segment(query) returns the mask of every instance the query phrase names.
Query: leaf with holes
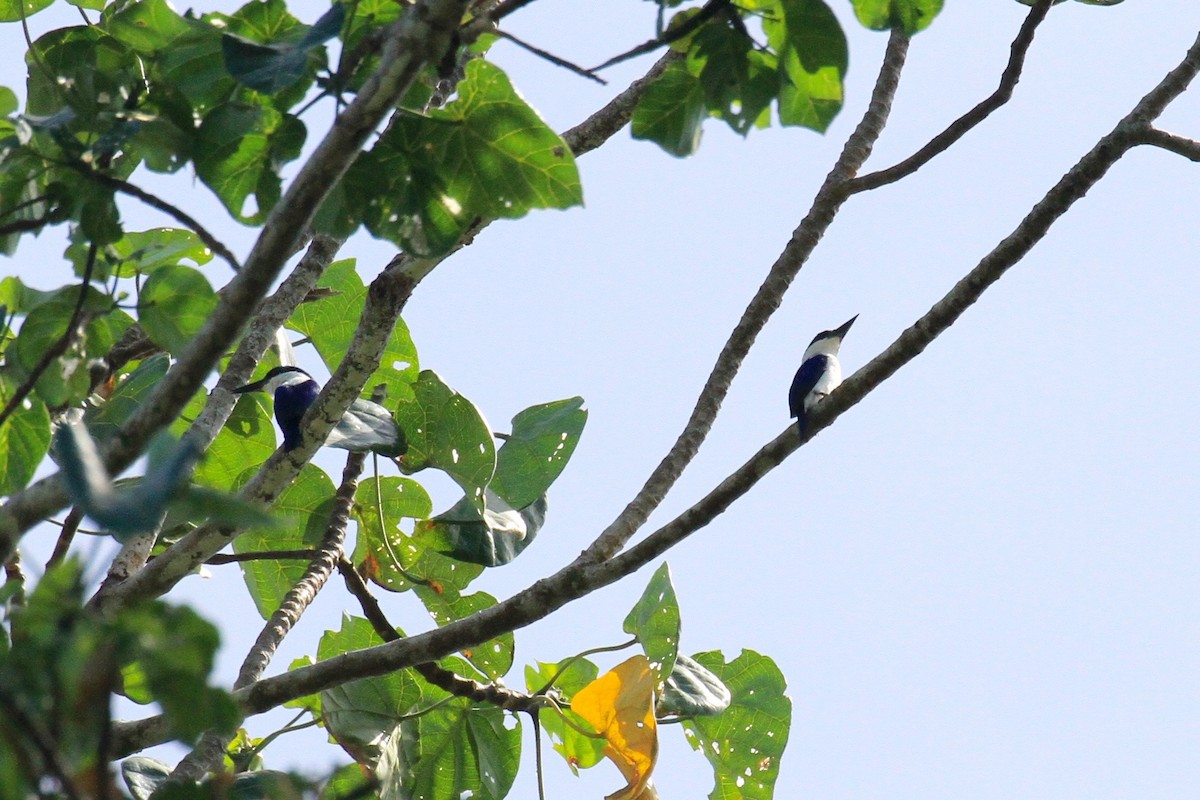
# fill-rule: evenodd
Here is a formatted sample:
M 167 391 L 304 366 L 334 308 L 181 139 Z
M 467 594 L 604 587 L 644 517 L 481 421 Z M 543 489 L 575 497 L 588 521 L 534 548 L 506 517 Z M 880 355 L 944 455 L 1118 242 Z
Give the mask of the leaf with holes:
M 666 680 L 674 668 L 679 640 L 681 622 L 677 599 L 672 583 L 668 564 L 664 562 L 654 574 L 638 602 L 624 620 L 623 631 L 636 636 L 660 681 Z
M 700 717 L 682 723 L 692 748 L 702 751 L 714 769 L 715 785 L 709 800 L 770 800 L 779 771 L 779 763 L 788 739 L 791 719 L 791 702 L 785 693 L 787 683 L 772 659 L 749 650 L 743 650 L 740 656 L 727 664 L 722 653 L 716 651 L 696 654 L 695 661 L 714 674 L 732 692 L 733 702 L 721 715 Z

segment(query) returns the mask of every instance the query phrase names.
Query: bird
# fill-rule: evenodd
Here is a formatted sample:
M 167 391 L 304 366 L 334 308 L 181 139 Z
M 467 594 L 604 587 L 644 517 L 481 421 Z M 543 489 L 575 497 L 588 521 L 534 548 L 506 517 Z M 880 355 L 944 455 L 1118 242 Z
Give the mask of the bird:
M 405 435 L 388 410 L 380 404 L 368 400 L 356 399 L 337 424 L 329 433 L 324 445 L 356 452 L 370 451 L 393 458 L 403 455 L 408 447 Z M 275 418 L 284 436 L 284 451 L 290 451 L 299 446 L 302 438 L 301 422 L 307 410 L 317 398 L 320 387 L 307 371 L 295 366 L 277 366 L 268 371 L 262 379 L 233 389 L 234 394 L 262 391 L 273 395 Z
M 789 391 L 789 403 L 790 415 L 797 419 L 797 429 L 802 437 L 805 431 L 806 414 L 810 409 L 833 391 L 842 381 L 842 372 L 838 357 L 841 342 L 856 319 L 856 315 L 839 327 L 819 333 L 812 341 L 804 353 L 801 364 L 795 375 Z

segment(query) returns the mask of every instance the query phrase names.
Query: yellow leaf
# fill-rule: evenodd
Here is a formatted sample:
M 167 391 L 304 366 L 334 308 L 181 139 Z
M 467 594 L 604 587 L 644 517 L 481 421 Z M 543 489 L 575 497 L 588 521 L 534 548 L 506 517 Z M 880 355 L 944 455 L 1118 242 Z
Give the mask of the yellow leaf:
M 658 748 L 653 694 L 658 681 L 645 656 L 637 654 L 578 691 L 570 707 L 606 738 L 605 755 L 617 765 L 627 782 L 627 787 L 609 796 L 606 800 L 657 800 L 657 794 L 649 780 L 656 761 Z

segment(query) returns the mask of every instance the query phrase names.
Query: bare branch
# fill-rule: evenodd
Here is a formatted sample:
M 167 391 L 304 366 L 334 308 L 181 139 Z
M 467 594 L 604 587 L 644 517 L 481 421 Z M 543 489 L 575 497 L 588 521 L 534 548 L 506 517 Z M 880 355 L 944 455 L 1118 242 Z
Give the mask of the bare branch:
M 886 122 L 908 48 L 908 37 L 898 30 L 892 32 L 868 108 L 818 192 L 811 207 L 752 299 L 721 351 L 682 433 L 631 502 L 579 558 L 585 561 L 603 561 L 618 552 L 660 503 L 693 458 L 707 435 L 736 374 L 759 333 L 779 305 L 784 294 L 828 228 L 845 199 L 844 184 L 864 163 Z
M 1153 127 L 1148 127 L 1141 135 L 1138 144 L 1151 145 L 1174 153 L 1195 162 L 1200 162 L 1200 141 L 1187 138 Z
M 1040 0 L 1030 10 L 1010 47 L 1010 58 L 1002 74 L 998 88 L 988 97 L 955 121 L 909 158 L 889 168 L 851 179 L 847 186 L 847 192 L 856 193 L 873 189 L 899 180 L 913 173 L 950 147 L 999 108 L 1008 102 L 1021 76 L 1026 55 L 1031 45 L 1037 28 L 1045 18 L 1052 4 L 1052 0 Z

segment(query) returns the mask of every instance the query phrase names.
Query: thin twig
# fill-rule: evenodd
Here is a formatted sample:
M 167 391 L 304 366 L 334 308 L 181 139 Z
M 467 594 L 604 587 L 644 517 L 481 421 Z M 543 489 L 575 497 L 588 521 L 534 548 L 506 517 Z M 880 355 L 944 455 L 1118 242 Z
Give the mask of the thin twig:
M 235 272 L 241 270 L 241 265 L 231 251 L 196 219 L 173 204 L 125 180 L 72 164 L 79 171 L 91 179 L 107 187 L 140 200 L 150 206 L 167 214 L 195 233 L 209 249 L 226 261 Z
M 78 296 L 73 312 L 63 333 L 43 354 L 28 376 L 16 389 L 0 413 L 0 427 L 4 424 L 32 391 L 42 375 L 54 360 L 64 355 L 86 322 L 83 310 L 89 289 L 97 252 L 97 247 L 94 243 L 90 245 Z
M 850 194 L 874 189 L 899 180 L 915 172 L 939 154 L 945 151 L 994 112 L 1009 101 L 1021 76 L 1026 56 L 1038 27 L 1046 17 L 1053 0 L 1040 0 L 1030 10 L 1010 47 L 1010 56 L 997 88 L 992 94 L 956 120 L 910 157 L 889 168 L 870 173 L 850 180 L 845 188 Z
M 0 687 L 0 708 L 15 724 L 14 728 L 23 732 L 32 742 L 41 758 L 43 768 L 48 775 L 57 781 L 59 790 L 70 800 L 83 800 L 87 796 L 78 786 L 68 765 L 64 762 L 56 743 L 42 726 L 41 721 L 25 711 L 16 697 L 12 697 L 4 687 Z M 43 775 L 30 775 L 30 783 L 36 787 L 40 784 Z
M 501 37 L 557 66 L 562 67 L 580 76 L 594 81 L 602 85 L 607 85 L 606 81 L 593 72 L 522 40 L 510 33 L 496 28 L 494 33 Z
M 498 21 L 531 3 L 534 0 L 503 0 L 488 14 L 491 18 Z
M 669 28 L 657 36 L 592 68 L 593 73 L 601 70 L 653 51 L 689 35 L 722 11 L 732 6 L 732 0 L 709 0 L 694 14 L 673 28 Z

